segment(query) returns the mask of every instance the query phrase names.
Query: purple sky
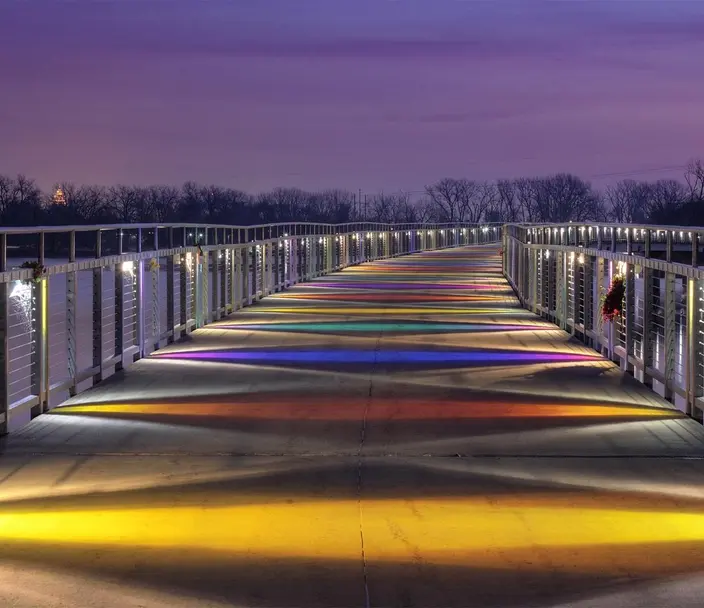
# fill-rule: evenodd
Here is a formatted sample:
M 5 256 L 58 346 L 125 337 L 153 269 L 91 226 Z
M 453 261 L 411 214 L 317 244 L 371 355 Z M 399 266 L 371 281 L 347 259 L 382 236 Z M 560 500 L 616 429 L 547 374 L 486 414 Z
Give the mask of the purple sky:
M 444 176 L 485 179 L 572 170 L 599 185 L 623 177 L 602 175 L 677 166 L 704 154 L 704 1 L 654 0 L 562 1 L 504 0 L 0 0 L 0 173 L 26 172 L 46 188 L 59 179 L 87 183 L 179 183 L 191 179 L 255 191 L 283 184 L 308 188 L 343 187 L 368 192 L 418 189 Z M 680 177 L 682 169 L 631 175 L 645 178 Z

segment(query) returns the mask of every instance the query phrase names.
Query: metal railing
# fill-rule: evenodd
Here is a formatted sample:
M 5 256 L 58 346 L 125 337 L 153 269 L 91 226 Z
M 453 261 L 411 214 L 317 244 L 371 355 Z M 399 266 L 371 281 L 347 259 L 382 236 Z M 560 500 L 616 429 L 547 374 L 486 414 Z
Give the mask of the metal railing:
M 498 225 L 472 225 L 351 223 L 342 225 L 294 223 L 243 227 L 181 224 L 142 224 L 58 227 L 0 228 L 0 434 L 6 433 L 11 422 L 22 424 L 157 349 L 266 296 L 290 286 L 358 263 L 427 250 L 500 241 L 501 229 Z M 33 268 L 20 268 L 23 259 L 36 263 Z
M 549 225 L 505 225 L 503 236 L 503 271 L 525 307 L 548 319 L 605 355 L 684 412 L 701 422 L 704 407 L 704 270 L 697 265 L 704 252 L 704 228 L 640 225 L 622 225 L 569 223 Z M 612 320 L 605 320 L 602 314 L 603 299 L 615 277 L 622 278 L 625 289 L 620 314 Z

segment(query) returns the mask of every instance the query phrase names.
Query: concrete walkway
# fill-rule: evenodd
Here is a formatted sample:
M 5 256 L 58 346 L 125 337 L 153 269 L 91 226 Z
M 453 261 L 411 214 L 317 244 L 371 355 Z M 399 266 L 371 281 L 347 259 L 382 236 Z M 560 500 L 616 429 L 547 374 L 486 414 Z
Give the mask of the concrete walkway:
M 658 593 L 682 606 L 700 606 L 704 557 L 704 431 L 599 356 L 520 307 L 502 276 L 495 248 L 438 251 L 355 267 L 275 296 L 196 333 L 35 421 L 5 441 L 0 459 L 0 605 L 20 607 L 292 607 L 398 606 L 402 607 L 659 606 Z

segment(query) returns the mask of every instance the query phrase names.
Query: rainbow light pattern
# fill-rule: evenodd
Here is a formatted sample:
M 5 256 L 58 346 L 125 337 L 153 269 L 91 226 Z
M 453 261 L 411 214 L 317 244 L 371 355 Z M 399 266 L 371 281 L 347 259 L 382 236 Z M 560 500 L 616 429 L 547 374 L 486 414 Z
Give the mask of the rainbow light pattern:
M 602 357 L 588 355 L 544 352 L 439 351 L 404 350 L 386 351 L 333 350 L 288 350 L 278 349 L 267 351 L 226 350 L 222 351 L 194 351 L 172 352 L 153 355 L 158 359 L 177 359 L 240 362 L 301 363 L 334 364 L 395 364 L 418 363 L 466 363 L 490 365 L 497 364 L 553 363 L 568 362 L 600 361 Z
M 546 325 L 479 323 L 433 323 L 393 322 L 323 322 L 314 323 L 299 322 L 295 323 L 275 323 L 261 324 L 255 323 L 231 325 L 219 325 L 218 329 L 257 331 L 319 332 L 382 332 L 386 333 L 405 332 L 417 333 L 430 332 L 500 332 L 523 331 L 554 331 L 555 327 Z
M 634 589 L 640 606 L 648 596 L 661 604 L 680 605 L 671 595 L 639 587 L 642 581 L 699 572 L 704 555 L 704 489 L 698 463 L 704 455 L 701 431 L 686 433 L 691 420 L 662 401 L 648 400 L 638 388 L 620 385 L 615 367 L 592 351 L 574 346 L 567 334 L 520 307 L 501 274 L 496 247 L 436 251 L 362 265 L 266 299 L 138 362 L 140 370 L 39 418 L 40 430 L 10 441 L 0 463 L 0 555 L 13 570 L 2 581 L 7 589 L 21 572 L 36 566 L 51 573 L 51 596 L 69 588 L 88 594 L 79 577 L 96 574 L 99 601 L 106 605 L 183 606 L 442 606 L 453 607 L 585 605 L 628 606 L 605 597 L 614 587 Z M 143 588 L 170 591 L 175 601 L 137 597 Z M 111 604 L 102 601 L 109 588 L 124 592 Z M 56 604 L 81 606 L 86 602 L 56 597 Z M 70 577 L 64 587 L 56 583 L 64 570 Z

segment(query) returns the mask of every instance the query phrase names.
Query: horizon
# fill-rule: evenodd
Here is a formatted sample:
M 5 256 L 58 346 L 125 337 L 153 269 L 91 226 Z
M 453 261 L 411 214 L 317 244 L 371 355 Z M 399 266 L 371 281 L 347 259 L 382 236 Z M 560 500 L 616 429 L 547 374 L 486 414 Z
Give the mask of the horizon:
M 312 191 L 335 188 L 364 193 L 415 191 L 446 176 L 484 181 L 570 172 L 601 188 L 620 179 L 681 179 L 688 160 L 701 156 L 704 125 L 691 119 L 704 104 L 704 84 L 694 76 L 704 47 L 704 3 L 667 0 L 642 3 L 575 2 L 398 2 L 302 0 L 294 6 L 282 0 L 193 3 L 34 0 L 31 4 L 8 1 L 0 9 L 0 64 L 6 86 L 0 104 L 6 134 L 0 141 L 0 174 L 27 174 L 45 191 L 58 182 L 129 185 L 210 183 L 254 193 L 287 186 Z

